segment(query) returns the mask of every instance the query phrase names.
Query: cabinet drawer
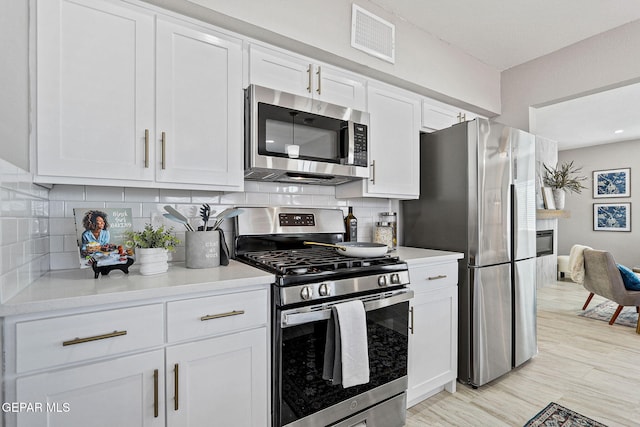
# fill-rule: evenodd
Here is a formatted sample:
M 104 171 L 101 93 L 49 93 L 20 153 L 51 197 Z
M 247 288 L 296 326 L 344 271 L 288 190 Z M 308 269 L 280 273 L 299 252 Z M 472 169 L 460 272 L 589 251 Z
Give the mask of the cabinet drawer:
M 151 305 L 89 313 L 16 323 L 16 369 L 18 373 L 26 371 L 76 362 L 161 345 L 164 341 L 163 318 L 163 304 Z
M 177 301 L 168 303 L 167 309 L 168 327 L 168 341 L 173 342 L 229 332 L 266 324 L 268 319 L 267 311 L 268 303 L 268 295 L 266 289 L 254 291 Z
M 414 267 L 410 267 L 409 271 L 410 277 L 410 286 L 415 292 L 426 291 L 449 286 L 457 286 L 458 280 L 458 262 L 450 262 L 431 265 L 426 265 Z

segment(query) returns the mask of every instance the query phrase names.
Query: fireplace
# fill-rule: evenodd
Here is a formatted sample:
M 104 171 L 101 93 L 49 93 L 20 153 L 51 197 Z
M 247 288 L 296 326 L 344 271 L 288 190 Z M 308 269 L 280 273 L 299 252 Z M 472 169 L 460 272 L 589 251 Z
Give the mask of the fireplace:
M 538 230 L 536 233 L 536 256 L 552 255 L 554 252 L 554 230 Z

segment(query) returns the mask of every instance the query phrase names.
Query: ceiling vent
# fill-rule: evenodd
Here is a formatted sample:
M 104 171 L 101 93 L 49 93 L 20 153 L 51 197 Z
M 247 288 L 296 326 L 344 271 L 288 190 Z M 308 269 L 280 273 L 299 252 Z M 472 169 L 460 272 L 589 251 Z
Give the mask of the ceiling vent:
M 395 25 L 392 24 L 354 4 L 352 6 L 352 19 L 351 46 L 362 51 L 391 63 L 395 63 Z

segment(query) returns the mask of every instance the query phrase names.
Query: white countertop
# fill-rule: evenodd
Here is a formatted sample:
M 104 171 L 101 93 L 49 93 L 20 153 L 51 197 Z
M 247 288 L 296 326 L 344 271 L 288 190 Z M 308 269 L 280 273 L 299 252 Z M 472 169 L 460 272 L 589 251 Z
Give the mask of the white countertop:
M 395 253 L 400 259 L 406 261 L 409 266 L 419 263 L 423 261 L 448 261 L 462 259 L 464 254 L 457 252 L 444 251 L 438 250 L 399 246 L 394 252 L 391 252 L 392 256 Z
M 93 269 L 53 270 L 42 276 L 17 295 L 0 306 L 0 317 L 45 311 L 87 307 L 96 305 L 126 302 L 202 292 L 226 290 L 258 285 L 267 285 L 274 282 L 274 275 L 230 259 L 229 265 L 205 269 L 188 269 L 181 263 L 171 264 L 167 273 L 146 276 L 140 275 L 135 264 L 131 267 L 128 275 L 116 270 L 106 276 L 100 275 L 98 279 L 94 279 Z
M 134 263 L 128 275 L 116 270 L 105 276 L 101 275 L 96 280 L 92 269 L 55 270 L 49 272 L 38 279 L 17 295 L 0 306 L 0 317 L 47 311 L 89 307 L 106 304 L 129 302 L 194 293 L 229 290 L 258 285 L 267 285 L 274 282 L 274 275 L 230 259 L 229 265 L 205 269 L 186 269 L 183 262 L 171 264 L 167 273 L 146 276 L 140 275 Z M 445 261 L 463 258 L 461 253 L 406 247 L 399 247 L 389 255 L 397 256 L 411 265 L 426 261 Z

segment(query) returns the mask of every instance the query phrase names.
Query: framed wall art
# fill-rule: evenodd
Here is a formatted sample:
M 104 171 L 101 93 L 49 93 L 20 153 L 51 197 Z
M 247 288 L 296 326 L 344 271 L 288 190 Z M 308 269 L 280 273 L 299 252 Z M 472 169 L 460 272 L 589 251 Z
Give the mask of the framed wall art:
M 615 169 L 596 171 L 593 172 L 593 198 L 600 198 L 630 197 L 630 168 L 624 168 L 620 169 Z
M 594 231 L 631 231 L 631 203 L 593 203 L 593 224 Z

